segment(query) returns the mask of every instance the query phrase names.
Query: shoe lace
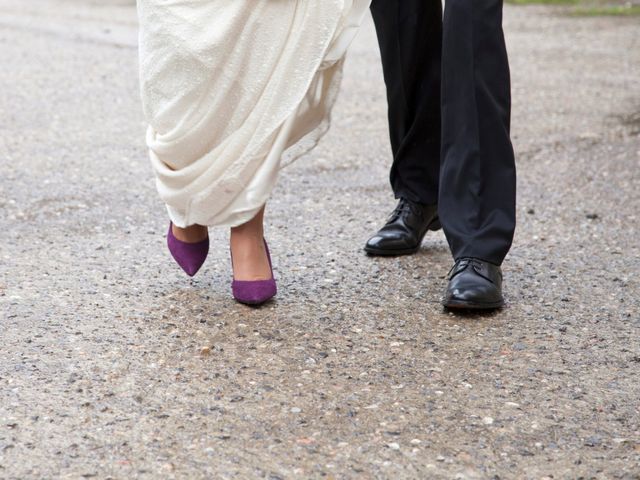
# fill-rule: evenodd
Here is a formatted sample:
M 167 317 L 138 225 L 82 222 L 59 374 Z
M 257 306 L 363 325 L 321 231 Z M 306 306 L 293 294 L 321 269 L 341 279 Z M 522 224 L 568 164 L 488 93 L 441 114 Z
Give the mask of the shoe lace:
M 481 261 L 475 258 L 467 257 L 469 258 L 463 258 L 459 260 L 454 264 L 450 270 L 447 275 L 449 277 L 453 272 L 453 271 L 457 269 L 462 270 L 470 266 L 480 270 L 484 267 Z
M 390 222 L 395 220 L 401 216 L 405 214 L 412 213 L 416 213 L 416 210 L 413 204 L 409 201 L 403 198 L 401 198 L 398 204 L 391 214 L 388 221 Z

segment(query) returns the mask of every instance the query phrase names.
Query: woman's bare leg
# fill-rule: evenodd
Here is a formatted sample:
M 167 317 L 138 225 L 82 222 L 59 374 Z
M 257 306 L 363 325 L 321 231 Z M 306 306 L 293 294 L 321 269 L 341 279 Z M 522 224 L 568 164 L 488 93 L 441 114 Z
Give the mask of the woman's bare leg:
M 246 223 L 237 227 L 231 228 L 230 240 L 233 262 L 233 270 L 235 280 L 245 281 L 266 280 L 271 279 L 271 272 L 264 243 L 264 231 L 263 227 L 264 211 L 264 206 L 253 219 Z

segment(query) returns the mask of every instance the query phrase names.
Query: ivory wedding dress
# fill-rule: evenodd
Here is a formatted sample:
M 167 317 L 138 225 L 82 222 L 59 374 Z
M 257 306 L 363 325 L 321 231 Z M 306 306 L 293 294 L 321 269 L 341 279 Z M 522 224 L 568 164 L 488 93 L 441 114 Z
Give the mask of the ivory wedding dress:
M 148 123 L 147 142 L 160 196 L 166 204 L 171 219 L 179 228 L 195 224 L 211 226 L 237 226 L 250 220 L 266 202 L 275 184 L 284 151 L 293 146 L 291 159 L 313 147 L 328 128 L 330 112 L 339 87 L 344 56 L 370 4 L 370 0 L 137 0 L 140 28 L 140 70 L 143 107 Z

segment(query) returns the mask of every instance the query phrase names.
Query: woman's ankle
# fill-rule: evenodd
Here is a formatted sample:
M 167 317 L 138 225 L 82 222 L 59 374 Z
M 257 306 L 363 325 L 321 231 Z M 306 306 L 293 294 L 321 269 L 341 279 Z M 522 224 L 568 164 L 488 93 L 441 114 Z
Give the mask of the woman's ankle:
M 246 223 L 237 227 L 231 228 L 230 235 L 230 243 L 233 260 L 234 278 L 237 280 L 265 280 L 271 278 L 271 271 L 264 243 L 263 214 L 263 209 L 253 219 Z
M 232 267 L 235 280 L 251 281 L 260 280 L 266 280 L 271 278 L 271 271 L 263 238 L 258 239 L 253 235 L 236 235 L 231 238 Z
M 206 226 L 198 225 L 192 225 L 185 228 L 177 227 L 176 225 L 172 225 L 172 231 L 174 236 L 179 240 L 186 243 L 197 243 L 206 240 L 208 237 L 208 229 Z

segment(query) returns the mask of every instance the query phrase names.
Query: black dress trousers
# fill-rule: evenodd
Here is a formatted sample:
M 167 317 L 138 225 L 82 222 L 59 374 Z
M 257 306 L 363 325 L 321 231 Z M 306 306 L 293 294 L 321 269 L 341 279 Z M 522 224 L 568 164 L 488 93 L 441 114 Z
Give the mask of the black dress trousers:
M 454 258 L 474 257 L 500 265 L 511 247 L 515 225 L 516 176 L 514 154 L 510 139 L 510 74 L 502 26 L 502 0 L 446 0 L 443 19 L 441 0 L 373 0 L 371 9 L 378 34 L 388 98 L 391 142 L 394 159 L 390 176 L 394 195 L 425 204 L 437 204 L 442 225 Z

